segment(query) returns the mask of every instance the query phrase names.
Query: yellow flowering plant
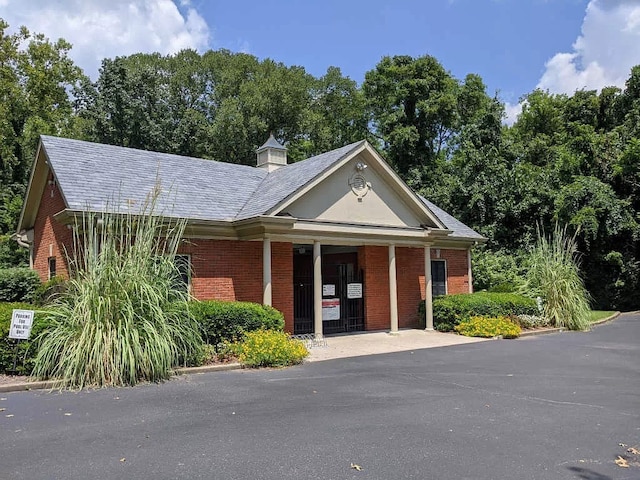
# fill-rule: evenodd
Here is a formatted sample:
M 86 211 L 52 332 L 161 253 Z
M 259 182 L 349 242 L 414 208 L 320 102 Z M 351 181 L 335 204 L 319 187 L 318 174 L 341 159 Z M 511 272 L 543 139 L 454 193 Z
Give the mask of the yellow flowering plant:
M 281 331 L 269 330 L 258 330 L 245 333 L 243 341 L 234 344 L 232 348 L 238 359 L 243 365 L 251 367 L 287 366 L 301 363 L 309 354 L 309 353 L 303 342 L 292 338 L 289 334 Z
M 473 316 L 468 320 L 462 322 L 455 326 L 455 330 L 463 336 L 490 338 L 497 337 L 508 338 L 517 338 L 521 332 L 520 326 L 513 322 L 509 318 L 502 316 L 495 317 Z

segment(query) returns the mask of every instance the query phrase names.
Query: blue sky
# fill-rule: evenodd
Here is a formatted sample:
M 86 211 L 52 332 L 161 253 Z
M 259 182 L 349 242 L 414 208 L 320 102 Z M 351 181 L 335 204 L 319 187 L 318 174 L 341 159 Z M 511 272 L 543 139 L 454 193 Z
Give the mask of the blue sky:
M 582 0 L 522 0 L 484 1 L 480 0 L 430 1 L 411 0 L 394 2 L 376 0 L 350 2 L 346 0 L 328 0 L 320 3 L 289 0 L 253 2 L 192 2 L 212 26 L 212 41 L 214 45 L 235 51 L 243 49 L 262 58 L 269 57 L 290 65 L 300 65 L 314 75 L 322 75 L 330 65 L 341 67 L 342 72 L 360 83 L 364 78 L 365 72 L 374 68 L 383 55 L 432 55 L 459 79 L 469 73 L 479 73 L 485 81 L 491 94 L 499 90 L 506 101 L 516 101 L 519 96 L 534 89 L 544 70 L 545 63 L 558 52 L 569 49 L 579 34 L 588 1 Z
M 456 78 L 463 79 L 467 73 L 481 74 L 491 95 L 497 91 L 506 105 L 510 122 L 519 112 L 518 98 L 538 87 L 557 93 L 573 93 L 577 88 L 598 89 L 608 85 L 623 86 L 632 66 L 640 63 L 640 0 L 357 0 L 263 0 L 259 1 L 237 0 L 0 0 L 0 15 L 15 29 L 22 25 L 53 38 L 64 37 L 74 45 L 71 56 L 95 80 L 102 58 L 141 52 L 173 53 L 187 47 L 202 51 L 221 48 L 253 54 L 262 59 L 267 57 L 288 65 L 300 65 L 316 76 L 322 75 L 330 65 L 340 67 L 344 74 L 361 83 L 367 70 L 372 70 L 383 55 L 434 55 Z

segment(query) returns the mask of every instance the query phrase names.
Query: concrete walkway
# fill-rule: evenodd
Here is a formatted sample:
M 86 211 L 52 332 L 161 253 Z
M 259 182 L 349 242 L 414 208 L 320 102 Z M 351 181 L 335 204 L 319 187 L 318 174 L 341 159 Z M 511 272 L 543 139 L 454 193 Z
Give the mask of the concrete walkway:
M 310 356 L 306 361 L 313 362 L 341 358 L 396 352 L 480 342 L 490 340 L 488 339 L 466 337 L 451 333 L 413 329 L 400 330 L 398 334 L 392 335 L 387 332 L 380 332 L 362 333 L 347 335 L 330 336 L 326 337 L 326 346 L 309 346 Z

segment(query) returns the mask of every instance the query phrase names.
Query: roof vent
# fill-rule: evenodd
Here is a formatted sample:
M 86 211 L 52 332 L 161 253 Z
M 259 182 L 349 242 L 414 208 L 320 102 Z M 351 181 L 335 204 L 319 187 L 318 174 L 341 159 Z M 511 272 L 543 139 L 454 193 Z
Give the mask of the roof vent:
M 282 145 L 274 138 L 272 133 L 269 138 L 261 147 L 257 149 L 257 167 L 265 169 L 270 172 L 287 165 L 287 148 Z

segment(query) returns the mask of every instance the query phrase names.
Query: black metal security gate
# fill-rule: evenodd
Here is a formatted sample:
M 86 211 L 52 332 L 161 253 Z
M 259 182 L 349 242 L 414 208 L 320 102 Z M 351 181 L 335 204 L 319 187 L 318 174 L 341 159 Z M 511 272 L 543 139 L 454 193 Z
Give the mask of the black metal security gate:
M 329 275 L 323 278 L 323 284 L 328 285 L 335 285 L 335 295 L 323 296 L 323 300 L 336 299 L 339 301 L 339 319 L 323 321 L 323 334 L 331 334 L 358 331 L 364 330 L 365 326 L 364 319 L 363 276 L 362 271 L 357 269 L 355 264 L 336 264 L 335 267 L 337 274 L 333 276 Z M 357 293 L 360 298 L 349 298 L 349 285 L 351 285 L 351 293 Z M 356 289 L 353 285 L 360 285 Z
M 294 270 L 293 274 L 294 288 L 294 335 L 313 333 L 314 326 L 313 319 L 313 258 L 309 247 L 300 246 L 299 248 L 294 248 L 293 266 Z
M 323 317 L 331 318 L 323 321 L 323 334 L 331 334 L 365 330 L 364 287 L 363 271 L 357 268 L 357 252 L 341 252 L 332 254 L 323 252 Z M 308 334 L 313 333 L 314 327 L 313 284 L 313 261 L 311 253 L 301 249 L 302 253 L 296 250 L 294 254 L 294 334 Z

